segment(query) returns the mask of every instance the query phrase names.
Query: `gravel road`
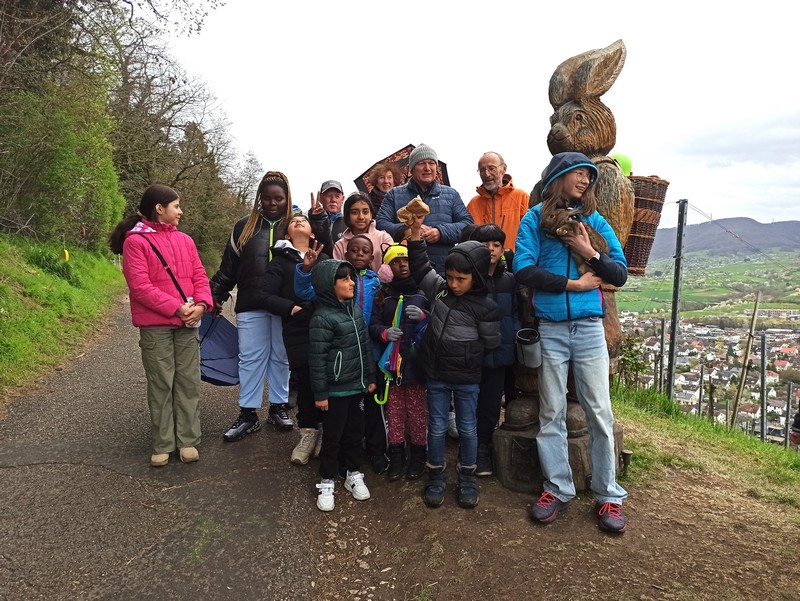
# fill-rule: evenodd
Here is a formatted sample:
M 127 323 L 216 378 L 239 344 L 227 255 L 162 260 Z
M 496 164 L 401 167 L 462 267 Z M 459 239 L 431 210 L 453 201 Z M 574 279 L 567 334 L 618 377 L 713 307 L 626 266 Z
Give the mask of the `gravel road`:
M 224 443 L 221 435 L 237 414 L 236 387 L 222 388 L 203 384 L 201 461 L 184 466 L 174 457 L 166 468 L 149 468 L 149 420 L 145 397 L 145 380 L 138 349 L 138 331 L 131 326 L 127 298 L 113 310 L 96 341 L 85 351 L 12 401 L 0 423 L 0 599 L 268 599 L 283 600 L 308 599 L 314 595 L 315 559 L 310 532 L 321 525 L 322 516 L 313 507 L 313 487 L 317 481 L 316 470 L 293 467 L 287 460 L 298 434 L 277 432 L 269 426 L 237 443 Z

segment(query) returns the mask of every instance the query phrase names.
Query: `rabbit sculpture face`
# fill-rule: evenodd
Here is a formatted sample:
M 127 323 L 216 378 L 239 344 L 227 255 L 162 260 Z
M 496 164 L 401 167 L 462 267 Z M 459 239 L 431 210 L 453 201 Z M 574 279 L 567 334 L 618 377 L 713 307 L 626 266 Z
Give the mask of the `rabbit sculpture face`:
M 551 128 L 547 138 L 547 144 L 550 151 L 554 155 L 562 152 L 571 151 L 580 152 L 589 156 L 600 154 L 606 154 L 614 147 L 616 135 L 616 123 L 610 110 L 598 100 L 596 101 L 572 101 L 560 106 L 551 117 Z
M 598 98 L 611 87 L 623 67 L 626 55 L 626 49 L 621 39 L 605 48 L 586 52 L 566 60 L 558 66 L 550 80 L 549 98 L 555 112 L 550 118 L 551 128 L 547 140 L 548 147 L 552 154 L 568 151 L 582 152 L 588 156 L 606 155 L 616 144 L 616 123 L 612 113 Z

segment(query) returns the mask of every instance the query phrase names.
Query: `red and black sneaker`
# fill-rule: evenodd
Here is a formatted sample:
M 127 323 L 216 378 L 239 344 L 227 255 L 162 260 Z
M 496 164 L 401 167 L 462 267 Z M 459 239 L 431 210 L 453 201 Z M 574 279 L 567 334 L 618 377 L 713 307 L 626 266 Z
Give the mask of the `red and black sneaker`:
M 538 501 L 531 506 L 529 513 L 531 519 L 540 523 L 548 523 L 555 519 L 560 511 L 566 510 L 569 505 L 569 501 L 562 501 L 548 492 L 543 492 Z
M 607 532 L 620 534 L 624 532 L 627 526 L 626 521 L 621 504 L 611 502 L 601 503 L 596 501 L 595 508 L 599 522 L 598 525 L 600 529 Z

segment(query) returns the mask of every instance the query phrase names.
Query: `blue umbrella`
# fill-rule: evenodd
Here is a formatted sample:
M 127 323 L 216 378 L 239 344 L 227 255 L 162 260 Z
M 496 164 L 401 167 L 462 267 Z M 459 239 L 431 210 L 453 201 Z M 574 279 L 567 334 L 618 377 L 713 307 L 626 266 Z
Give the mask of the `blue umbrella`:
M 217 386 L 234 386 L 239 384 L 238 366 L 239 346 L 236 326 L 222 316 L 215 316 L 208 312 L 203 315 L 199 329 L 200 341 L 200 362 L 201 380 Z

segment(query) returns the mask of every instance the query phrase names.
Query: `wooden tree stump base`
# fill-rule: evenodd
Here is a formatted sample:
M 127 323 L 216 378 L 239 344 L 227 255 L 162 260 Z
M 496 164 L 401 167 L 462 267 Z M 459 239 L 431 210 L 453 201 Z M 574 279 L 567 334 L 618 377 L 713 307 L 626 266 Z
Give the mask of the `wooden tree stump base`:
M 539 428 L 538 423 L 531 427 L 520 430 L 513 430 L 502 427 L 495 430 L 493 437 L 494 474 L 503 486 L 514 491 L 535 494 L 542 493 L 544 479 L 539 463 L 538 452 L 535 438 Z M 592 471 L 589 449 L 589 434 L 583 436 L 568 438 L 569 460 L 576 492 L 580 493 L 589 490 Z M 614 424 L 615 454 L 620 457 L 623 447 L 623 430 L 621 426 Z

